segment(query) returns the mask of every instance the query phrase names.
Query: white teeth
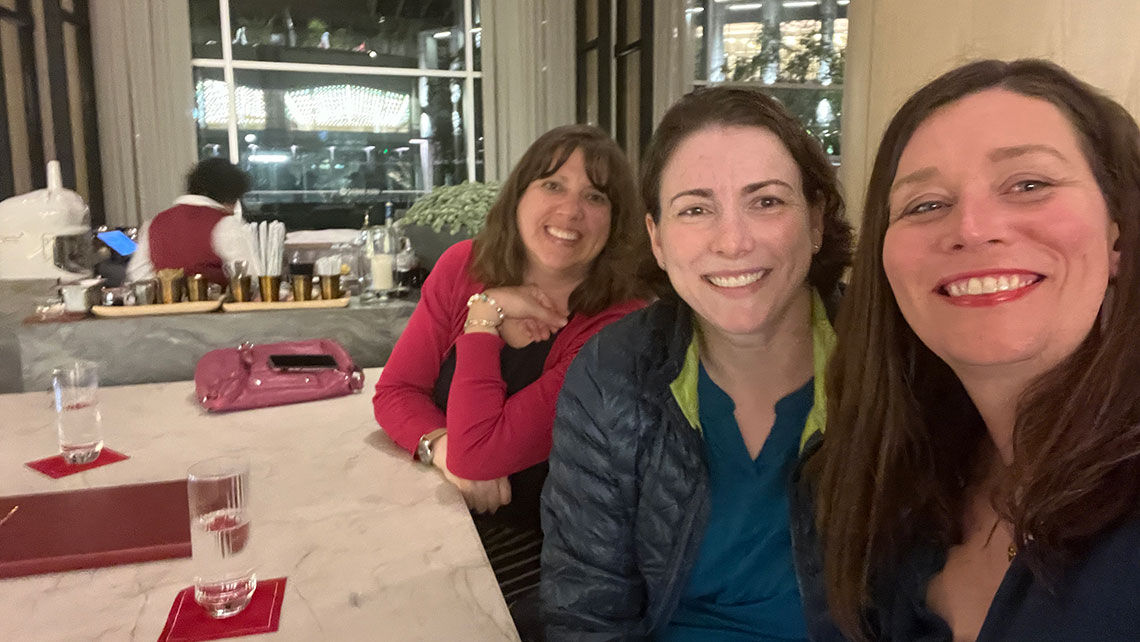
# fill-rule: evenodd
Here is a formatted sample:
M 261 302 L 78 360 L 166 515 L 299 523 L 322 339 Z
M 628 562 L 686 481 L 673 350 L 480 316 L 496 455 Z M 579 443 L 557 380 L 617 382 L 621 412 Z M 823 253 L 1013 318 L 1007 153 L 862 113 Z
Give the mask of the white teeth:
M 708 276 L 706 277 L 710 282 L 719 287 L 733 288 L 746 286 L 755 282 L 762 278 L 767 271 L 762 270 L 757 272 L 734 276 L 725 277 L 721 276 Z
M 1037 279 L 1031 276 L 1007 275 L 996 277 L 972 277 L 947 284 L 944 288 L 949 296 L 956 297 L 967 295 L 977 295 L 1016 290 L 1036 283 Z
M 567 230 L 550 226 L 546 226 L 546 231 L 551 235 L 562 240 L 575 241 L 581 237 L 580 233 L 571 230 Z

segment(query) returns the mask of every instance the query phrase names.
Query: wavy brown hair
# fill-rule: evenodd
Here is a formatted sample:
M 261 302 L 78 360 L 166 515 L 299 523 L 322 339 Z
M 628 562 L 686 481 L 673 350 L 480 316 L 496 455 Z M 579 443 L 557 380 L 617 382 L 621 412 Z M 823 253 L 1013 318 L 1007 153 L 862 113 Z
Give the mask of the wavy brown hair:
M 950 71 L 919 90 L 900 108 L 884 134 L 872 171 L 852 277 L 837 321 L 838 345 L 829 372 L 828 430 L 822 452 L 810 462 L 807 474 L 817 485 L 817 522 L 820 528 L 829 605 L 837 623 L 850 638 L 868 637 L 864 617 L 872 585 L 913 546 L 926 543 L 947 548 L 961 541 L 964 488 L 988 438 L 983 420 L 952 370 L 920 342 L 901 314 L 884 271 L 882 253 L 888 222 L 888 197 L 900 156 L 917 127 L 940 108 L 984 89 L 999 88 L 1050 102 L 1067 117 L 1078 137 L 1113 221 L 1119 226 L 1120 267 L 1091 332 L 1070 356 L 1035 380 L 1019 399 L 1013 438 L 1013 457 L 994 507 L 1013 525 L 1022 556 L 1040 579 L 1050 581 L 1090 538 L 1137 510 L 1140 492 L 1140 388 L 1133 382 L 1140 369 L 1140 353 L 1135 342 L 1140 333 L 1140 254 L 1140 131 L 1125 109 L 1056 65 L 1042 60 L 985 60 Z
M 522 284 L 527 263 L 526 251 L 518 229 L 517 206 L 523 194 L 532 182 L 553 175 L 578 148 L 583 151 L 587 176 L 591 183 L 608 197 L 611 206 L 609 236 L 600 254 L 594 261 L 585 280 L 570 294 L 569 305 L 571 313 L 595 314 L 616 303 L 646 296 L 648 288 L 637 275 L 647 272 L 641 247 L 649 245 L 643 222 L 643 209 L 629 164 L 623 152 L 611 138 L 600 129 L 584 125 L 569 125 L 555 128 L 539 137 L 527 150 L 511 172 L 487 215 L 486 226 L 475 239 L 471 275 L 489 288 Z
M 788 150 L 800 172 L 803 193 L 810 208 L 818 208 L 822 215 L 823 227 L 821 247 L 811 259 L 808 282 L 826 298 L 834 291 L 851 259 L 852 231 L 845 217 L 844 204 L 835 171 L 819 143 L 780 103 L 757 88 L 740 86 L 716 86 L 698 89 L 684 96 L 670 107 L 652 137 L 642 162 L 641 195 L 653 220 L 659 222 L 661 213 L 660 198 L 661 175 L 677 147 L 690 136 L 703 129 L 721 126 L 758 127 L 772 132 Z M 663 272 L 652 262 L 652 267 L 661 277 L 652 279 L 654 286 L 668 294 L 672 291 Z

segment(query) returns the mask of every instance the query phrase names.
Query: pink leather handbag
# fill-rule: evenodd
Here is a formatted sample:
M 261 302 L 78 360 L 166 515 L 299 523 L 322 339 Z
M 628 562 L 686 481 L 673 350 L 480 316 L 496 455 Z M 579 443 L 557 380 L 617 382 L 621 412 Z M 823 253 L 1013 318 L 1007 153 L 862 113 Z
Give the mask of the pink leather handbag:
M 255 345 L 244 343 L 240 347 L 214 350 L 207 353 L 198 361 L 195 371 L 196 396 L 201 405 L 209 411 L 230 411 L 274 406 L 341 396 L 360 391 L 365 383 L 363 374 L 340 344 L 330 339 L 307 340 Z M 326 353 L 335 359 L 337 367 L 317 370 L 283 370 L 270 367 L 269 355 L 305 355 Z

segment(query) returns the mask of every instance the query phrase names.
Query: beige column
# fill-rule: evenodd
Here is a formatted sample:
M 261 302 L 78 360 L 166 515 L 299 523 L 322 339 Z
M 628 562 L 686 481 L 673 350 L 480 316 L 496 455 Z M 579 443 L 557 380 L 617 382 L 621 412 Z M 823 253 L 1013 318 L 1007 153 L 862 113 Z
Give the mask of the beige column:
M 860 224 L 866 183 L 881 134 L 896 110 L 911 93 L 938 75 L 965 62 L 982 58 L 1012 59 L 1036 56 L 1054 61 L 1121 102 L 1133 115 L 1140 114 L 1140 2 L 1135 0 L 852 0 L 848 8 L 849 26 L 842 132 L 842 172 L 849 215 L 857 228 Z

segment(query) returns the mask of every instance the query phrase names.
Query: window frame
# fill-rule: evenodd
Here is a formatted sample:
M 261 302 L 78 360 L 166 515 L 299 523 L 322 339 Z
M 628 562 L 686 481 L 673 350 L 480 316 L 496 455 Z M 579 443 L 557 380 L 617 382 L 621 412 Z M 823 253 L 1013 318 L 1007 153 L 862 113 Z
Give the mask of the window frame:
M 198 69 L 221 69 L 226 87 L 228 106 L 227 128 L 228 158 L 231 163 L 240 164 L 239 122 L 237 114 L 235 70 L 316 73 L 339 73 L 356 75 L 397 76 L 421 78 L 430 77 L 463 80 L 462 110 L 466 161 L 466 181 L 477 181 L 475 81 L 485 79 L 483 70 L 474 70 L 475 29 L 473 11 L 474 0 L 463 0 L 464 70 L 423 69 L 402 67 L 361 66 L 337 64 L 279 62 L 237 59 L 233 58 L 232 29 L 230 17 L 230 0 L 218 0 L 220 23 L 219 35 L 222 52 L 222 58 L 191 58 L 191 73 Z M 424 193 L 429 193 L 436 187 L 430 176 L 425 176 Z M 479 24 L 480 36 L 484 24 Z M 479 110 L 486 115 L 486 108 Z
M 838 90 L 842 96 L 846 91 L 843 83 L 830 82 L 826 84 L 816 81 L 799 83 L 793 82 L 766 82 L 762 79 L 746 80 L 734 80 L 730 78 L 703 79 L 697 78 L 696 61 L 691 56 L 688 61 L 686 75 L 692 89 L 716 85 L 730 85 L 749 86 L 770 89 L 801 91 Z M 688 0 L 684 7 L 687 38 L 691 44 L 693 53 L 700 53 L 700 58 L 704 63 L 706 76 L 712 75 L 711 55 L 712 45 L 708 24 L 708 13 L 706 5 L 718 0 Z M 698 26 L 702 27 L 702 34 L 699 48 L 695 46 L 694 30 Z M 840 166 L 840 154 L 833 154 L 829 156 L 833 165 Z M 836 0 L 837 5 L 847 7 L 851 5 L 851 0 Z M 719 0 L 721 3 L 729 0 Z M 723 38 L 723 33 L 717 36 Z

